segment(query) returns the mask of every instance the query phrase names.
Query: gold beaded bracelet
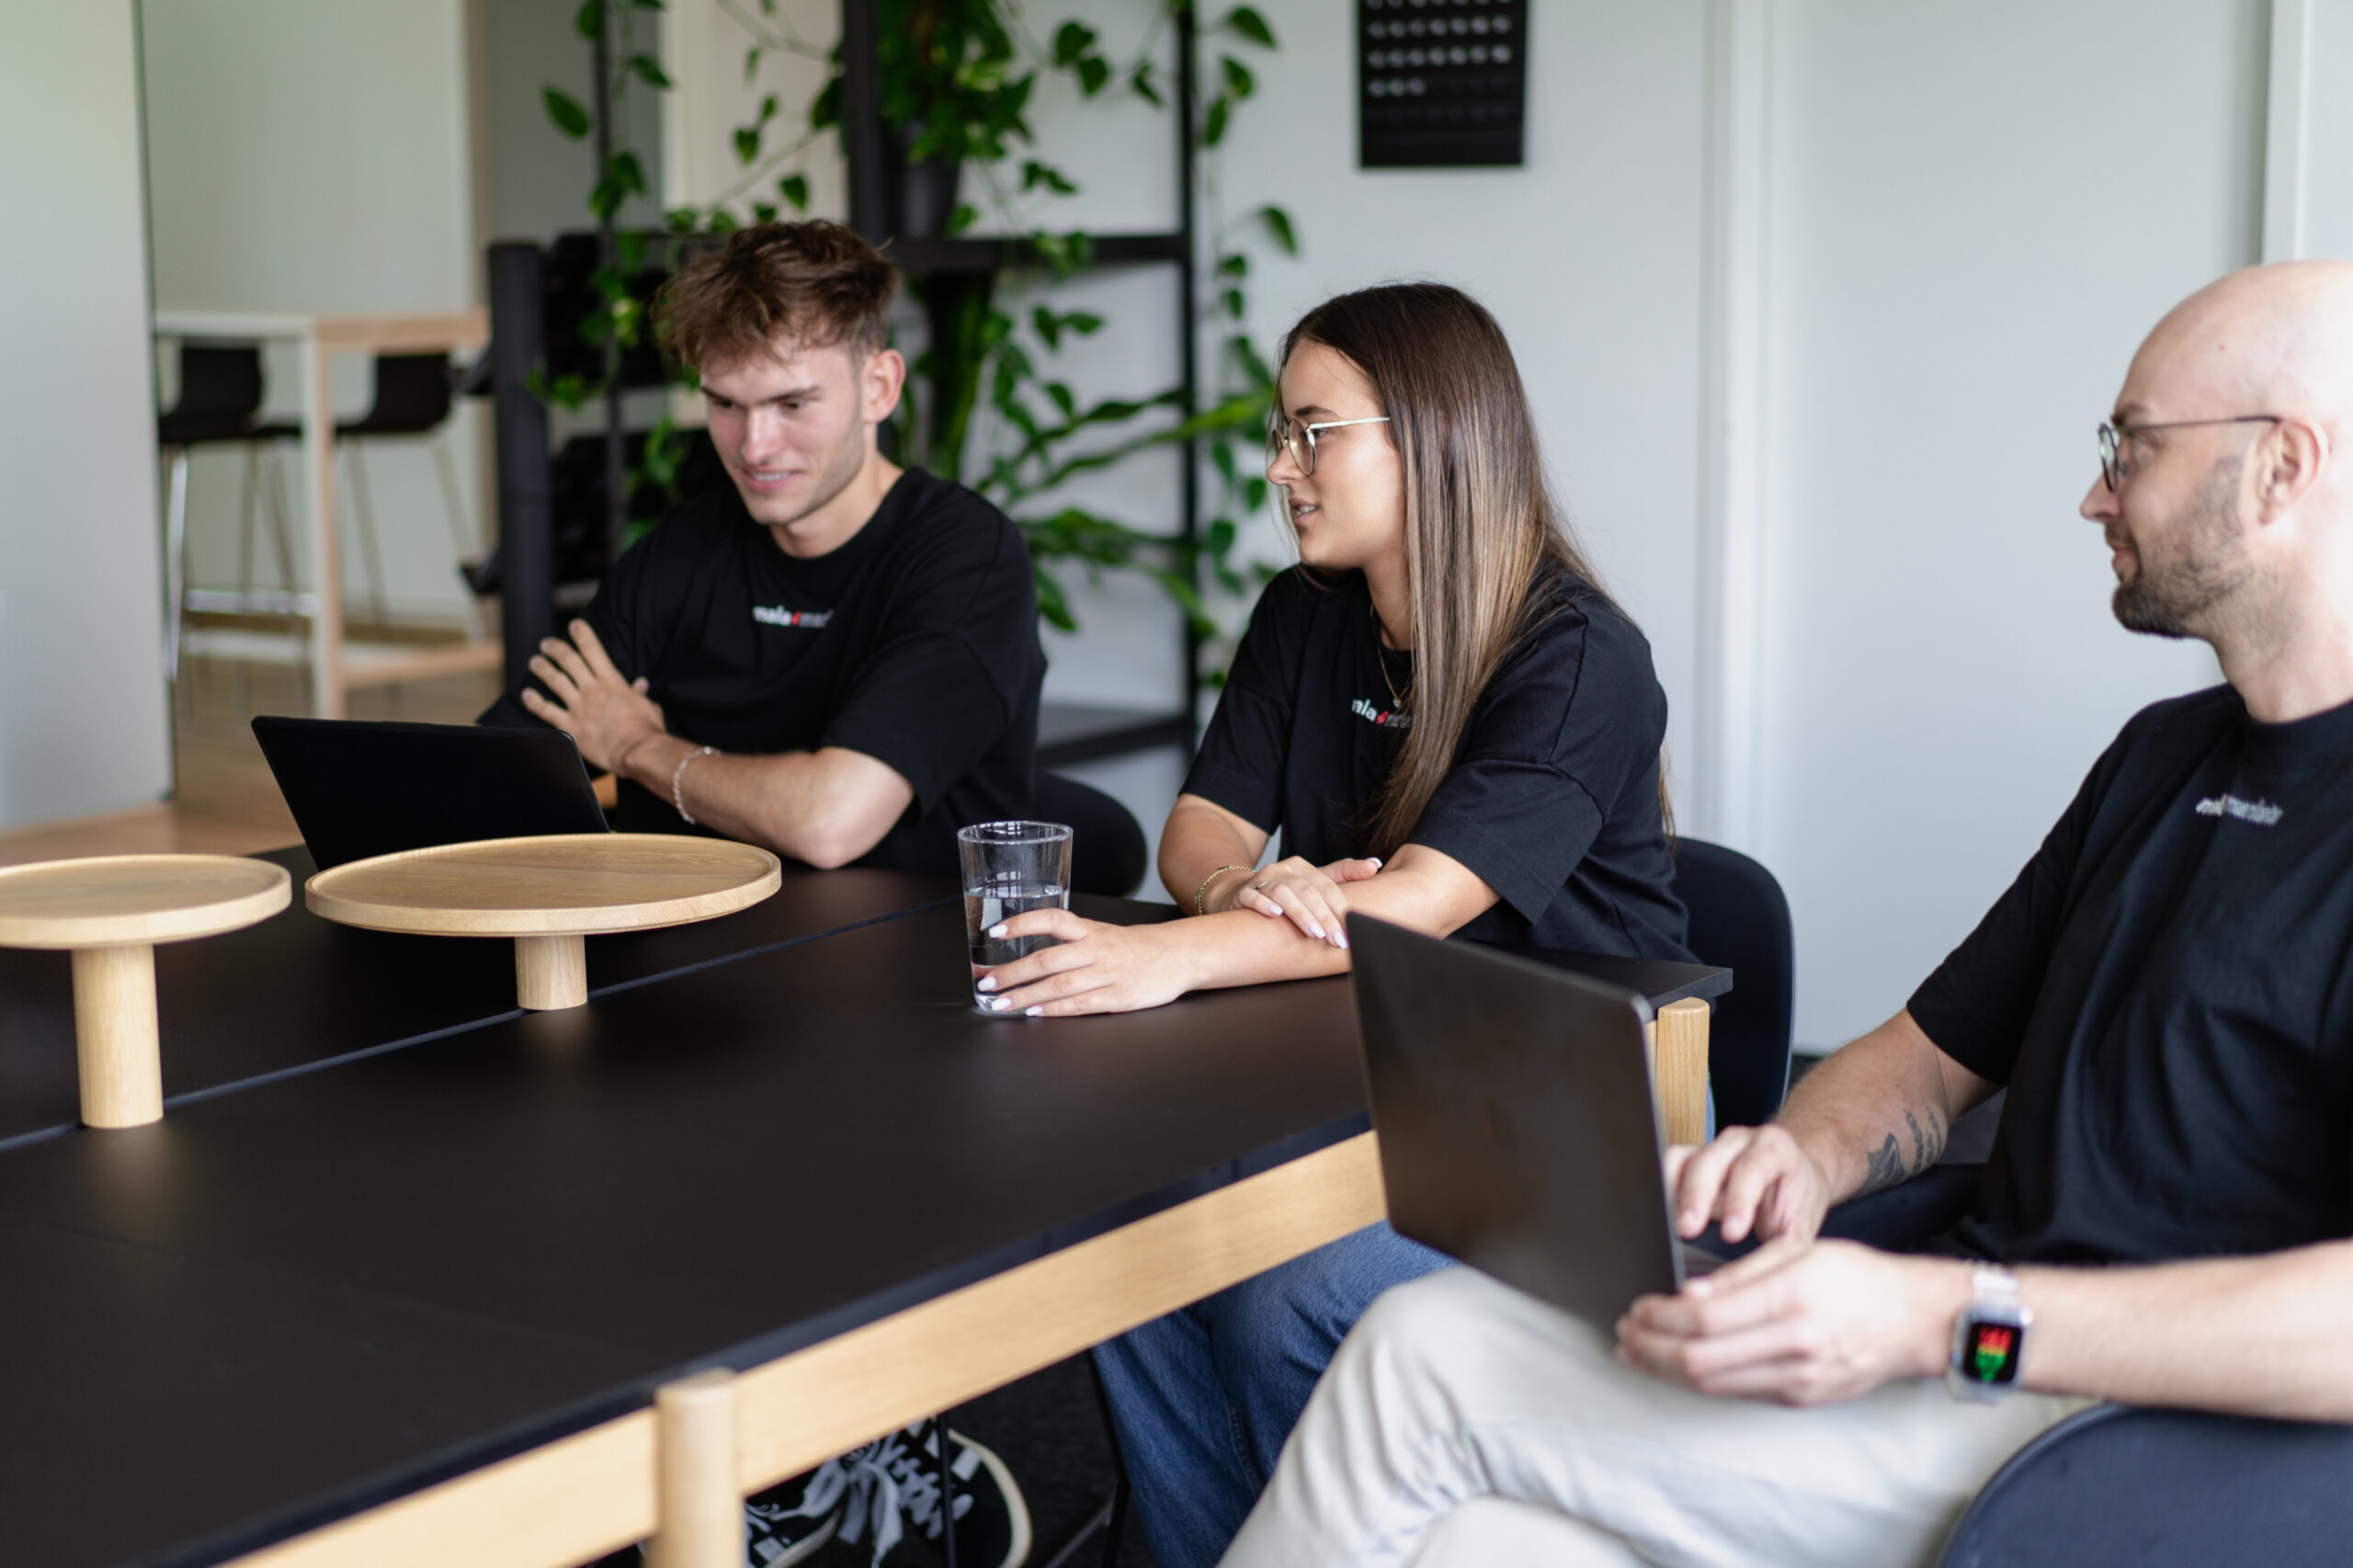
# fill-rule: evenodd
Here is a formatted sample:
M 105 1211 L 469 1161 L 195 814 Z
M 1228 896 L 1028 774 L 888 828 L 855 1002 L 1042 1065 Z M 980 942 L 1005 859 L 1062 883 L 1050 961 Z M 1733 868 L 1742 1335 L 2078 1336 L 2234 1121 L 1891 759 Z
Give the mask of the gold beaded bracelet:
M 1195 903 L 1197 915 L 1206 915 L 1205 898 L 1211 885 L 1218 876 L 1231 870 L 1241 870 L 1246 873 L 1255 871 L 1255 866 L 1230 864 L 1216 868 L 1204 879 L 1197 890 Z

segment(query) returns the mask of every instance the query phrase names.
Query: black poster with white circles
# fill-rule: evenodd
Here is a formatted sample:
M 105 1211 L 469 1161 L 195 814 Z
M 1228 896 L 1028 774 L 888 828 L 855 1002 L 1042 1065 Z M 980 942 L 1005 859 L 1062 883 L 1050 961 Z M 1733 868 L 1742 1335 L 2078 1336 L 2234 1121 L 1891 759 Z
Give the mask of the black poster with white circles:
M 1358 0 L 1359 165 L 1365 167 L 1520 165 L 1523 162 L 1529 0 Z

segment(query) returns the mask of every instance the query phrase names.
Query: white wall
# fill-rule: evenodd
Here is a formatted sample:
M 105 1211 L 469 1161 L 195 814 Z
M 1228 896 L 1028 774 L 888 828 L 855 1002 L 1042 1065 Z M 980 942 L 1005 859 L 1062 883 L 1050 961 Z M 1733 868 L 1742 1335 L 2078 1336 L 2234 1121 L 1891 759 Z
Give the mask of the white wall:
M 353 0 L 141 0 L 155 301 L 161 310 L 367 312 L 443 311 L 479 302 L 481 263 L 474 247 L 464 0 L 408 0 L 392 7 Z M 463 622 L 471 605 L 454 573 L 454 549 L 431 454 L 418 441 L 378 442 L 366 463 L 381 540 L 387 599 L 395 614 L 426 621 Z M 201 587 L 234 585 L 243 453 L 220 448 L 197 455 L 191 479 L 191 581 Z M 464 404 L 447 431 L 460 478 L 470 539 L 494 533 L 483 509 L 475 443 L 487 437 L 480 406 Z M 271 414 L 297 418 L 301 371 L 290 350 L 266 360 Z M 337 409 L 356 415 L 369 402 L 369 366 L 365 357 L 341 357 L 335 369 Z M 348 490 L 340 503 L 346 592 L 361 594 L 365 569 Z M 289 499 L 301 506 L 301 464 L 287 451 Z M 266 541 L 256 551 L 261 585 L 278 580 Z M 299 514 L 294 520 L 298 569 L 305 575 Z M 169 398 L 174 368 L 167 355 L 163 369 Z
M 2266 6 L 2257 0 L 2086 0 L 1888 6 L 1870 0 L 1779 0 L 1773 6 L 1768 188 L 1765 561 L 1756 848 L 1788 888 L 1798 925 L 1800 1042 L 1830 1046 L 1891 1014 L 2014 876 L 2122 720 L 2146 702 L 2217 678 L 2204 646 L 2127 635 L 2109 618 L 2107 553 L 2074 509 L 2096 473 L 2093 427 L 2108 412 L 2137 341 L 2177 299 L 2254 256 L 2260 215 Z
M 151 412 L 137 92 L 137 45 L 130 0 L 110 4 L 0 7 L 0 226 L 16 238 L 0 267 L 0 466 L 6 478 L 7 508 L 0 528 L 0 826 L 142 803 L 170 787 L 168 722 L 162 679 L 154 437 Z

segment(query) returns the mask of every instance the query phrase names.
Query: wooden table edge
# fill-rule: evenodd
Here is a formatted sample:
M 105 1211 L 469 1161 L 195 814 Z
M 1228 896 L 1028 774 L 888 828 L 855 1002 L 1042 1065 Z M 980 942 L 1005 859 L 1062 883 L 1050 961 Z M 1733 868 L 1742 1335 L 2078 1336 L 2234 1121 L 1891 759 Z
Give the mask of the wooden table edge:
M 738 1485 L 749 1494 L 849 1449 L 1026 1375 L 1385 1217 L 1376 1136 L 1368 1131 L 741 1373 L 738 1381 Z M 234 1560 L 237 1568 L 564 1568 L 653 1535 L 655 1526 L 654 1415 L 650 1406 Z

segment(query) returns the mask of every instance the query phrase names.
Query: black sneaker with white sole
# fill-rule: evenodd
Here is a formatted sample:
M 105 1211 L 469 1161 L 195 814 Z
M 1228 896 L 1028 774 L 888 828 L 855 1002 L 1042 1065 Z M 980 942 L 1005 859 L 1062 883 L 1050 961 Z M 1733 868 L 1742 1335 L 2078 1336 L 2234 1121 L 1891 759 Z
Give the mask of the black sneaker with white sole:
M 868 1549 L 876 1566 L 909 1533 L 920 1537 L 944 1556 L 936 1420 L 927 1417 L 823 1465 L 800 1483 L 799 1498 L 787 1504 L 778 1494 L 790 1492 L 790 1483 L 747 1504 L 747 1568 L 790 1568 L 830 1540 Z M 1021 1490 L 1000 1458 L 986 1447 L 949 1428 L 948 1435 L 949 1469 L 954 1477 L 956 1544 L 959 1568 L 1021 1568 L 1033 1542 L 1031 1525 Z M 763 1555 L 763 1530 L 779 1528 L 769 1554 Z M 762 1504 L 773 1505 L 771 1519 L 759 1518 Z
M 847 1547 L 870 1543 L 873 1568 L 912 1531 L 944 1559 L 936 1418 L 926 1418 L 745 1500 L 745 1568 L 795 1568 L 835 1539 Z M 1022 1494 L 1004 1461 L 987 1447 L 949 1429 L 949 1468 L 955 1478 L 955 1520 L 958 1568 L 1022 1568 L 1032 1546 L 1032 1527 Z M 631 1548 L 601 1561 L 596 1568 L 638 1568 L 640 1548 Z

